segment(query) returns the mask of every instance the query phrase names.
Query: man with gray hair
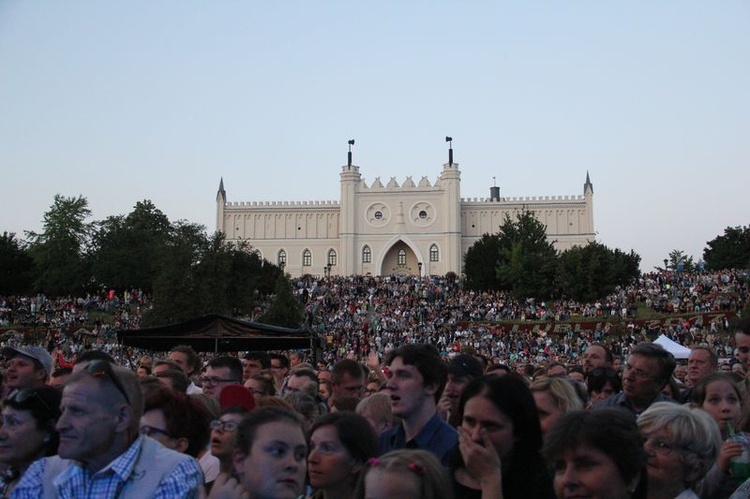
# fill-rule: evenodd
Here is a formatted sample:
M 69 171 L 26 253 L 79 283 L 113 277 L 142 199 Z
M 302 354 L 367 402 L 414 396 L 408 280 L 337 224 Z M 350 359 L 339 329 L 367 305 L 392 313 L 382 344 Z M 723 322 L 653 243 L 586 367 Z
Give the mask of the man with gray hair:
M 677 402 L 660 392 L 670 380 L 676 365 L 675 357 L 660 345 L 648 342 L 636 344 L 632 349 L 628 357 L 623 374 L 623 389 L 621 393 L 612 395 L 598 403 L 594 406 L 594 410 L 606 407 L 620 408 L 628 411 L 637 417 L 651 405 L 656 402 L 666 401 Z
M 16 499 L 71 497 L 80 498 L 167 498 L 180 497 L 197 498 L 203 475 L 197 462 L 190 456 L 168 449 L 152 439 L 138 432 L 143 408 L 143 401 L 136 374 L 103 360 L 94 360 L 79 372 L 73 374 L 63 390 L 60 417 L 56 426 L 60 436 L 58 455 L 41 459 L 31 465 L 11 494 Z

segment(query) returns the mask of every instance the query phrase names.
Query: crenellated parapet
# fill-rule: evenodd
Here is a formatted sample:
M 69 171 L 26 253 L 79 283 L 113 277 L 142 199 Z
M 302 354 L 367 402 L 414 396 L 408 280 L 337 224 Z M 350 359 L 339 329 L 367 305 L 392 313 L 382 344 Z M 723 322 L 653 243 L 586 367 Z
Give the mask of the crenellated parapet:
M 538 196 L 516 197 L 502 197 L 495 199 L 478 197 L 470 198 L 462 198 L 461 203 L 504 203 L 531 203 L 535 202 L 539 203 L 577 201 L 583 201 L 585 198 L 581 195 L 564 195 L 556 196 Z
M 229 208 L 236 207 L 271 207 L 269 206 L 278 207 L 290 207 L 309 206 L 313 207 L 318 206 L 338 206 L 340 202 L 333 200 L 323 200 L 321 201 L 266 201 L 234 202 L 228 202 L 224 205 Z

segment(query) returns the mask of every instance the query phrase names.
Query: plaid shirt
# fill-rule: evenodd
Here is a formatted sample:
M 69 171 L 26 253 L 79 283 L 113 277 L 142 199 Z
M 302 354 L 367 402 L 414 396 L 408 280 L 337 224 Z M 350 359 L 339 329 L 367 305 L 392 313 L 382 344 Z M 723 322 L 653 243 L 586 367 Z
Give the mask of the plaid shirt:
M 44 484 L 44 471 L 47 458 L 36 461 L 28 469 L 11 494 L 12 499 L 37 499 L 42 496 L 44 487 L 55 487 L 57 497 L 64 499 L 89 499 L 123 498 L 130 496 L 134 498 L 143 499 L 143 492 L 136 489 L 131 490 L 132 494 L 121 495 L 121 491 L 128 480 L 134 478 L 133 471 L 141 450 L 144 437 L 139 437 L 125 452 L 100 471 L 93 474 L 81 466 L 73 465 L 58 475 L 51 484 Z M 198 498 L 198 487 L 203 483 L 203 476 L 199 464 L 193 459 L 186 456 L 184 460 L 160 483 L 153 498 L 157 499 L 178 498 Z

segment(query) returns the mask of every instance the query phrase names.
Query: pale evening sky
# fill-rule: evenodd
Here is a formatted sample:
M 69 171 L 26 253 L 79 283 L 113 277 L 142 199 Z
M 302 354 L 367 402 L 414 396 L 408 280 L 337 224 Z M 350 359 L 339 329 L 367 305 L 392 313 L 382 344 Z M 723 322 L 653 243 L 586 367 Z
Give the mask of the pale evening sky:
M 502 196 L 579 195 L 588 170 L 594 185 L 594 222 L 600 243 L 642 255 L 642 270 L 649 271 L 677 248 L 700 260 L 705 244 L 729 226 L 750 225 L 750 3 L 745 0 L 707 1 L 419 1 L 200 1 L 0 0 L 0 232 L 40 231 L 42 217 L 56 193 L 87 198 L 95 220 L 129 212 L 138 200 L 149 199 L 172 220 L 187 219 L 215 231 L 215 194 L 223 176 L 229 201 L 338 200 L 340 166 L 346 162 L 347 139 L 355 138 L 354 159 L 369 186 L 374 179 L 437 178 L 447 157 L 444 137 L 450 134 L 462 175 L 462 197 L 487 197 L 495 176 Z

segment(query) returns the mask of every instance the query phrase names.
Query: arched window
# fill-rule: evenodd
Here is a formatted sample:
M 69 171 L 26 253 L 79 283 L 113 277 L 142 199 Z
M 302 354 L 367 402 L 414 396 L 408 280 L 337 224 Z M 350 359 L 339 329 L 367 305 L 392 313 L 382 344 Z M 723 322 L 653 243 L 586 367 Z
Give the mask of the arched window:
M 430 247 L 429 252 L 429 257 L 431 262 L 438 262 L 439 260 L 439 252 L 438 248 L 436 244 L 432 244 Z
M 362 252 L 362 262 L 365 263 L 371 263 L 372 259 L 372 256 L 370 247 L 366 245 L 366 246 L 363 247 Z
M 277 265 L 281 267 L 281 266 L 285 266 L 287 262 L 287 256 L 285 250 L 282 249 L 278 251 L 277 258 Z
M 336 266 L 337 264 L 337 255 L 335 250 L 331 248 L 328 252 L 327 257 L 327 264 L 330 266 Z
M 404 249 L 400 249 L 398 252 L 397 260 L 397 264 L 400 265 L 406 265 L 406 252 Z
M 310 250 L 306 248 L 303 252 L 302 257 L 302 265 L 307 267 L 312 266 L 312 254 Z

